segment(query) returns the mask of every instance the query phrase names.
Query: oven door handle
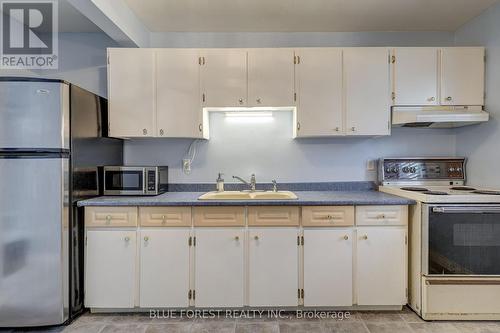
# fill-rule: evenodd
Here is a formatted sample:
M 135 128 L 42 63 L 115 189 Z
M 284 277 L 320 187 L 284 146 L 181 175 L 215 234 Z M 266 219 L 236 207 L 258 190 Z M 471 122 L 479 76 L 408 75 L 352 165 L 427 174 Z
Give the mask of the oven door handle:
M 433 213 L 471 213 L 475 214 L 492 213 L 500 213 L 500 206 L 496 205 L 497 206 L 461 206 L 463 207 L 457 206 L 451 206 L 443 207 L 445 206 L 437 207 L 433 207 L 432 210 Z

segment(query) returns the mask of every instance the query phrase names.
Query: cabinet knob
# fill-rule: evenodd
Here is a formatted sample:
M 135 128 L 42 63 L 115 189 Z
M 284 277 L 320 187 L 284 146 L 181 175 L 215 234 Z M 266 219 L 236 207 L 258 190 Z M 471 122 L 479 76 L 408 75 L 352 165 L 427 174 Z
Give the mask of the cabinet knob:
M 367 240 L 368 238 L 368 236 L 367 235 L 363 235 L 362 238 L 363 240 Z
M 340 128 L 339 130 L 339 127 L 336 127 L 334 130 L 334 131 L 339 132 Z
M 446 97 L 446 101 L 452 101 L 452 97 L 451 96 L 447 96 L 449 97 Z
M 350 239 L 349 238 L 349 236 L 348 235 L 344 235 L 343 239 L 346 240 Z
M 147 129 L 143 129 L 143 135 L 147 135 Z
M 148 242 L 149 241 L 149 237 L 147 236 L 145 236 L 144 239 L 145 242 Z
M 159 133 L 162 137 L 164 134 L 164 130 L 162 129 L 160 129 Z
M 351 127 L 351 131 L 354 132 L 356 131 L 356 128 L 355 127 Z
M 259 236 L 255 235 L 254 238 L 254 240 L 259 240 Z
M 435 101 L 435 97 L 430 97 L 426 100 L 430 102 Z
M 129 242 L 130 241 L 130 237 L 126 236 L 124 239 L 125 242 Z
M 106 217 L 106 224 L 109 224 L 111 221 L 111 217 L 112 216 L 108 215 Z
M 238 101 L 241 106 L 243 103 L 243 98 L 240 98 Z
M 260 104 L 262 103 L 261 98 L 257 98 L 256 101 L 259 105 Z
M 201 124 L 199 124 L 199 131 L 202 132 L 203 130 L 203 125 Z
M 234 239 L 235 241 L 239 241 L 240 237 L 239 239 L 239 236 L 235 236 Z
M 386 215 L 384 214 L 380 214 L 376 217 L 379 219 L 385 219 L 386 217 Z

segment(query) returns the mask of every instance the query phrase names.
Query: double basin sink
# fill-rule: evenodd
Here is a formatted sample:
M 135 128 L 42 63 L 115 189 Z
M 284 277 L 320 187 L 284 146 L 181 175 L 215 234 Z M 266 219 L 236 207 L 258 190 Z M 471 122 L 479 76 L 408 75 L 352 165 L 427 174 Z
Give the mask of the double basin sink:
M 209 192 L 204 194 L 199 197 L 199 200 L 290 200 L 297 199 L 297 196 L 293 192 L 287 191 L 225 191 L 219 192 L 215 191 L 213 192 Z

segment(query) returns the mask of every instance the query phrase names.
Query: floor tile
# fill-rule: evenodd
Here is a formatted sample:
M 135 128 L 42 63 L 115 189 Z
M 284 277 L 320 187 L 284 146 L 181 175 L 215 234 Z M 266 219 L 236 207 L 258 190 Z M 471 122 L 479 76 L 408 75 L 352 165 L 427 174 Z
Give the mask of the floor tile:
M 477 321 L 475 322 L 455 322 L 451 324 L 461 333 L 500 333 L 500 322 L 486 322 Z
M 370 312 L 361 312 L 359 313 L 360 317 L 363 321 L 367 323 L 370 322 L 403 322 L 403 318 L 401 317 L 400 312 L 389 311 L 385 312 L 381 311 L 374 311 Z
M 410 333 L 412 332 L 410 327 L 409 327 L 407 323 L 401 322 L 369 322 L 365 324 L 367 328 L 370 333 Z
M 58 333 L 63 331 L 66 327 L 64 326 L 55 326 L 53 327 L 44 327 L 28 328 L 24 328 L 14 329 L 13 332 L 18 333 L 30 332 L 31 333 Z
M 247 323 L 243 323 L 237 322 L 235 328 L 235 333 L 279 333 L 279 327 L 278 322 L 263 322 L 253 323 L 249 322 Z
M 326 333 L 368 333 L 368 331 L 364 323 L 362 322 L 324 322 L 323 325 L 323 331 Z
M 310 322 L 304 321 L 306 322 L 280 322 L 279 325 L 279 332 L 282 333 L 322 333 L 322 327 L 318 320 L 318 322 Z
M 108 324 L 99 332 L 102 333 L 144 333 L 147 327 L 146 325 L 128 324 Z
M 235 333 L 235 322 L 219 321 L 221 322 L 195 322 L 192 324 L 190 332 L 193 333 Z
M 192 325 L 191 323 L 170 323 L 166 324 L 151 324 L 146 326 L 146 330 L 145 333 L 189 333 Z
M 405 322 L 410 323 L 425 323 L 425 321 L 414 312 L 412 311 L 404 311 L 400 313 L 400 315 Z
M 450 323 L 432 322 L 423 322 L 421 323 L 410 323 L 408 324 L 415 333 L 459 333 L 459 330 L 451 324 Z
M 78 324 L 74 323 L 66 327 L 63 331 L 63 333 L 97 333 L 101 331 L 105 326 L 105 324 L 87 323 Z

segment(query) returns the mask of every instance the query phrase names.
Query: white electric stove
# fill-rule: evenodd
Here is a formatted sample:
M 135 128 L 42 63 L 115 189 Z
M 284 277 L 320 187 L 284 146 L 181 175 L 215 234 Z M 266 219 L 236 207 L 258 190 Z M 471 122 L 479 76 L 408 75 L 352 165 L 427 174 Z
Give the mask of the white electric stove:
M 500 190 L 478 187 L 466 184 L 466 158 L 388 158 L 380 160 L 379 169 L 380 191 L 415 200 L 417 204 L 410 207 L 409 216 L 409 305 L 425 320 L 500 320 Z

